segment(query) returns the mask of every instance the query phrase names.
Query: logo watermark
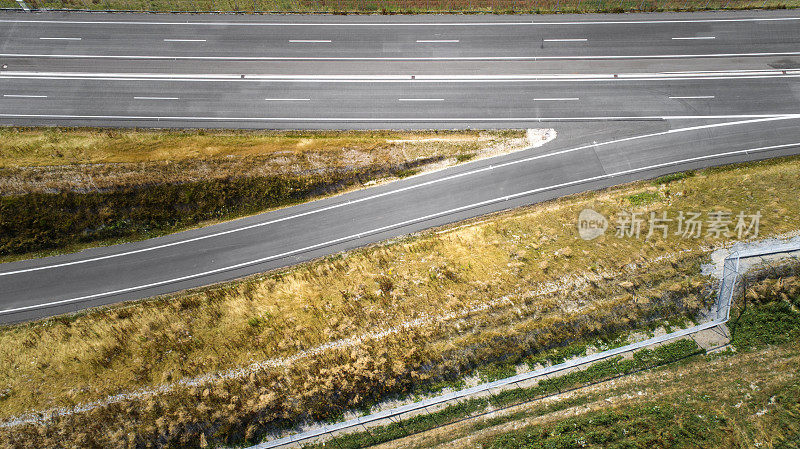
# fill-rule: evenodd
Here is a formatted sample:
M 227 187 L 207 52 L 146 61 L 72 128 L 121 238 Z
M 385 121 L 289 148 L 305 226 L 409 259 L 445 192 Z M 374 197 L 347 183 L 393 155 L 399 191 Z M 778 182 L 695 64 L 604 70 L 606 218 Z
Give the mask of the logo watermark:
M 751 214 L 744 211 L 735 213 L 719 210 L 704 212 L 693 211 L 661 212 L 650 212 L 648 217 L 644 212 L 622 211 L 614 215 L 614 236 L 618 238 L 631 238 L 640 239 L 643 235 L 646 240 L 659 237 L 665 239 L 670 235 L 696 239 L 705 236 L 713 238 L 729 238 L 735 236 L 739 239 L 747 237 L 758 238 L 761 215 L 761 210 Z M 601 214 L 591 209 L 585 209 L 580 212 L 577 225 L 580 237 L 585 240 L 592 240 L 604 234 L 609 226 L 609 220 Z
M 604 234 L 608 227 L 608 221 L 605 216 L 591 209 L 583 209 L 580 213 L 578 219 L 578 231 L 581 238 L 585 240 L 591 240 Z

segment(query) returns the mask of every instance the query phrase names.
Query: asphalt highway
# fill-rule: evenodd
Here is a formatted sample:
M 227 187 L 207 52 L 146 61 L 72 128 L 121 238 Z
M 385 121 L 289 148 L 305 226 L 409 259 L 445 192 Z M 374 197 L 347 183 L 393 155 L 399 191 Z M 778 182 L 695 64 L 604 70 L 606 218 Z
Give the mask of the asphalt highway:
M 35 55 L 52 58 L 97 57 L 108 59 L 192 59 L 196 60 L 297 59 L 435 60 L 440 59 L 496 60 L 509 58 L 546 59 L 571 59 L 613 57 L 648 57 L 739 54 L 778 53 L 797 55 L 800 34 L 796 12 L 769 12 L 720 13 L 699 15 L 681 14 L 546 16 L 269 16 L 197 16 L 107 15 L 5 14 L 1 16 L 3 47 L 2 56 Z
M 790 11 L 732 13 L 551 16 L 257 16 L 94 14 L 0 14 L 0 125 L 63 125 L 264 128 L 339 128 L 524 127 L 541 119 L 604 119 L 612 117 L 738 116 L 744 114 L 775 114 L 795 111 L 800 60 L 800 14 Z
M 222 224 L 140 242 L 88 250 L 74 254 L 0 265 L 0 321 L 19 321 L 190 288 L 270 270 L 471 217 L 580 192 L 686 169 L 800 153 L 800 26 L 800 13 L 780 11 L 714 14 L 663 14 L 619 16 L 415 16 L 411 17 L 112 15 L 0 14 L 0 124 L 260 128 L 442 128 L 555 127 L 560 137 L 543 147 L 481 161 Z
M 235 221 L 140 242 L 88 250 L 81 253 L 0 265 L 0 320 L 20 320 L 175 291 L 270 270 L 420 230 L 496 211 L 665 173 L 704 166 L 800 153 L 800 115 L 699 124 L 695 121 L 646 121 L 617 124 L 597 123 L 566 127 L 552 145 L 465 165 Z

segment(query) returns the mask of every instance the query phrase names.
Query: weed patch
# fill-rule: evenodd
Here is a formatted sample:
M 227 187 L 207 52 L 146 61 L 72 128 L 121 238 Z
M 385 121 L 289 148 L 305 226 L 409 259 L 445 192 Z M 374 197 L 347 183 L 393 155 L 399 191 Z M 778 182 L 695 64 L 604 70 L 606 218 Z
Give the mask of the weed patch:
M 657 178 L 652 181 L 653 184 L 658 186 L 661 185 L 665 185 L 677 181 L 689 178 L 694 176 L 694 171 L 686 171 L 682 172 L 670 174 Z
M 642 192 L 627 196 L 628 200 L 631 206 L 637 207 L 642 206 L 648 205 L 657 201 L 660 199 L 660 195 L 656 192 Z
M 731 342 L 739 350 L 749 350 L 800 340 L 800 281 L 800 277 L 796 276 L 783 277 L 779 280 L 771 279 L 763 279 L 754 284 L 749 286 L 744 296 L 745 304 L 737 307 L 738 315 L 732 320 L 731 329 L 732 335 Z

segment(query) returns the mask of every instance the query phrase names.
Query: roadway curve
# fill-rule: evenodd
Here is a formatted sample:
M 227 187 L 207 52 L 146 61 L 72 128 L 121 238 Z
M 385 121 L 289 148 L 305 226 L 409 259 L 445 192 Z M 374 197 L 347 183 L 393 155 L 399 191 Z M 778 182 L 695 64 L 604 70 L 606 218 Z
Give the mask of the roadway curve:
M 472 163 L 326 199 L 213 226 L 134 243 L 87 250 L 76 254 L 5 264 L 0 273 L 0 319 L 21 320 L 185 289 L 274 269 L 446 223 L 579 192 L 691 168 L 800 153 L 800 115 L 703 124 L 662 121 L 635 122 L 610 127 L 603 123 L 564 128 L 554 145 Z
M 269 270 L 478 215 L 679 170 L 800 153 L 800 93 L 795 72 L 800 31 L 796 12 L 691 15 L 502 17 L 488 16 L 340 17 L 314 16 L 247 17 L 187 16 L 0 14 L 2 49 L 2 123 L 201 127 L 339 128 L 540 126 L 557 128 L 559 138 L 544 147 L 453 168 L 231 222 L 135 243 L 88 250 L 80 253 L 0 265 L 0 321 L 19 321 L 180 290 Z M 287 41 L 296 39 L 332 41 L 305 43 L 301 51 Z M 543 39 L 588 39 L 544 43 Z M 415 40 L 453 40 L 435 44 Z M 293 97 L 296 101 L 267 101 Z

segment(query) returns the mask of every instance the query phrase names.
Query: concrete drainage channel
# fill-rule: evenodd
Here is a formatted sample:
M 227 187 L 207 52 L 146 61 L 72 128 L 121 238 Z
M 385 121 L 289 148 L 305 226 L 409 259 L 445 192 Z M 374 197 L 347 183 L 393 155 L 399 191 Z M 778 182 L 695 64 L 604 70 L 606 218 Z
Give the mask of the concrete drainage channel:
M 752 261 L 758 257 L 761 261 L 778 260 L 790 257 L 800 257 L 800 237 L 796 237 L 788 241 L 770 240 L 746 244 L 738 243 L 728 250 L 728 255 L 722 260 L 722 270 L 717 298 L 708 315 L 708 321 L 698 325 L 605 351 L 567 361 L 563 363 L 516 375 L 511 377 L 452 392 L 382 411 L 261 443 L 247 449 L 264 449 L 291 446 L 310 442 L 316 439 L 322 439 L 387 423 L 391 423 L 446 406 L 468 398 L 491 394 L 510 388 L 518 388 L 525 384 L 530 384 L 539 380 L 600 361 L 648 347 L 665 343 L 712 329 L 728 336 L 728 331 L 725 323 L 730 319 L 730 310 L 733 298 L 739 287 L 739 277 L 760 261 Z

